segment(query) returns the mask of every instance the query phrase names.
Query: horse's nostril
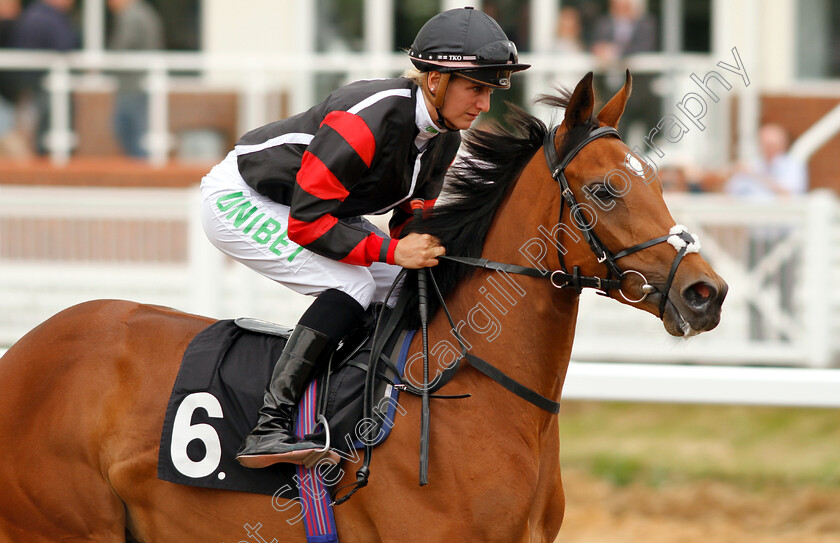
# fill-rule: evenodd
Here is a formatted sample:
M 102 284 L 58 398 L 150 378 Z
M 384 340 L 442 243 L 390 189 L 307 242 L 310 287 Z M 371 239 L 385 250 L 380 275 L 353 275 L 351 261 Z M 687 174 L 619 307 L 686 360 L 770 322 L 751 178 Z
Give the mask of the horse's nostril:
M 705 309 L 715 297 L 717 293 L 715 288 L 710 284 L 703 282 L 697 282 L 688 287 L 683 294 L 685 300 L 693 309 Z
M 711 288 L 705 284 L 700 283 L 693 286 L 693 290 L 700 298 L 706 299 L 710 297 L 711 292 Z

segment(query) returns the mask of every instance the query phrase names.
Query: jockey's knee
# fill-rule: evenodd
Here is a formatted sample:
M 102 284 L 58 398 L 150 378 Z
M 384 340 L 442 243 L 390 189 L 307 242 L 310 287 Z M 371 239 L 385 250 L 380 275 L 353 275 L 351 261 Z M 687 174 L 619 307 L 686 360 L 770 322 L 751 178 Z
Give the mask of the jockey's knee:
M 376 291 L 376 282 L 370 273 L 366 268 L 356 267 L 357 272 L 346 278 L 342 280 L 340 285 L 332 287 L 347 294 L 357 301 L 365 310 L 369 307 L 374 300 L 374 296 Z

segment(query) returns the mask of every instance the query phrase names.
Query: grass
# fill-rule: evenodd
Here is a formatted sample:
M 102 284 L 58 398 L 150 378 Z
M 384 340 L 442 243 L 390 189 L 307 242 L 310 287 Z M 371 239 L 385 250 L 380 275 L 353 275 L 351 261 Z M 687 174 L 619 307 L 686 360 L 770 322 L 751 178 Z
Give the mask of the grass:
M 840 410 L 726 406 L 581 402 L 565 401 L 560 413 L 561 466 L 582 469 L 619 487 L 638 482 L 656 487 L 667 483 L 708 479 L 724 481 L 755 488 L 783 485 L 840 486 Z

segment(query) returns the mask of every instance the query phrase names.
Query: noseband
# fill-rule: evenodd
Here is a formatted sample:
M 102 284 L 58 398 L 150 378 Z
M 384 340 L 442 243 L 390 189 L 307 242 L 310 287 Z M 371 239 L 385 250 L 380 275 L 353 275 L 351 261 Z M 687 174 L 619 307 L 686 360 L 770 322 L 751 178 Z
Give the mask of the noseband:
M 607 269 L 607 279 L 592 278 L 601 284 L 595 287 L 603 295 L 609 297 L 609 290 L 614 289 L 629 303 L 639 303 L 649 295 L 658 291 L 662 294 L 659 306 L 659 317 L 663 317 L 666 304 L 669 300 L 668 295 L 677 269 L 686 253 L 699 251 L 699 241 L 682 226 L 677 225 L 667 234 L 613 253 L 607 248 L 587 222 L 565 175 L 566 168 L 582 149 L 591 142 L 603 137 L 612 136 L 621 139 L 617 129 L 605 125 L 595 129 L 560 160 L 555 149 L 555 140 L 558 126 L 547 132 L 543 146 L 546 161 L 553 178 L 558 182 L 562 197 L 558 223 L 562 222 L 564 204 L 569 206 L 571 216 L 580 233 L 589 245 L 598 262 L 604 264 Z M 659 244 L 668 241 L 678 252 L 672 264 L 669 274 L 662 290 L 650 284 L 641 272 L 634 270 L 622 270 L 616 261 L 621 258 Z M 563 254 L 558 243 L 558 256 L 561 269 L 552 273 L 550 277 L 552 284 L 558 288 L 575 288 L 579 293 L 582 285 L 573 279 L 581 277 L 578 266 L 574 266 L 573 271 L 570 275 L 566 270 Z M 628 274 L 638 275 L 642 280 L 642 296 L 637 299 L 629 299 L 621 289 L 621 283 Z
M 688 234 L 684 227 L 677 225 L 668 234 L 622 250 L 614 254 L 609 251 L 591 228 L 586 228 L 586 223 L 565 174 L 566 167 L 587 144 L 601 137 L 614 136 L 620 139 L 618 132 L 612 127 L 602 127 L 594 130 L 560 161 L 554 145 L 557 127 L 547 132 L 544 144 L 545 158 L 553 177 L 559 184 L 562 196 L 558 224 L 562 223 L 564 205 L 569 205 L 573 220 L 599 262 L 607 266 L 607 278 L 582 276 L 579 266 L 574 266 L 572 273 L 567 272 L 559 242 L 557 246 L 560 268 L 548 276 L 553 286 L 560 288 L 574 288 L 579 294 L 583 288 L 593 288 L 609 298 L 609 290 L 617 290 L 624 299 L 631 303 L 640 302 L 659 289 L 649 284 L 642 273 L 635 270 L 623 271 L 616 262 L 620 258 L 667 241 L 678 250 L 662 293 L 659 310 L 662 319 L 669 291 L 677 269 L 685 253 L 699 251 L 699 244 L 694 236 Z M 394 386 L 416 395 L 428 397 L 449 382 L 458 370 L 461 360 L 467 359 L 471 366 L 521 398 L 551 413 L 559 413 L 560 404 L 519 383 L 488 362 L 468 352 L 468 346 L 462 339 L 434 279 L 434 273 L 429 273 L 429 278 L 454 335 L 460 345 L 461 356 L 448 366 L 429 384 L 427 371 L 428 347 L 424 337 L 423 347 L 424 363 L 424 381 L 422 389 L 405 382 Z M 494 262 L 487 259 L 443 255 L 437 258 L 471 266 L 540 278 L 545 278 L 548 271 L 512 264 Z M 380 326 L 386 304 L 382 304 L 374 331 L 370 360 L 379 360 L 386 341 L 400 323 L 403 310 L 396 307 L 380 333 Z M 359 489 L 367 485 L 370 472 L 372 445 L 366 442 L 364 464 L 357 472 L 357 481 L 335 491 L 352 487 L 345 495 L 335 500 L 334 505 L 345 502 Z M 635 274 L 642 278 L 642 297 L 637 300 L 628 299 L 621 289 L 623 279 L 629 274 Z M 372 393 L 377 364 L 370 363 L 368 367 L 363 412 L 365 417 L 373 417 L 373 400 Z M 421 486 L 426 483 L 424 470 L 428 465 L 428 447 L 424 447 L 421 439 Z M 404 279 L 405 269 L 397 277 L 385 299 L 389 299 L 394 288 Z M 468 395 L 434 396 L 440 398 L 462 398 Z M 421 314 L 425 311 L 422 306 L 427 303 L 424 296 L 420 296 Z M 428 420 L 428 404 L 425 404 L 423 417 Z M 404 304 L 407 298 L 399 297 Z

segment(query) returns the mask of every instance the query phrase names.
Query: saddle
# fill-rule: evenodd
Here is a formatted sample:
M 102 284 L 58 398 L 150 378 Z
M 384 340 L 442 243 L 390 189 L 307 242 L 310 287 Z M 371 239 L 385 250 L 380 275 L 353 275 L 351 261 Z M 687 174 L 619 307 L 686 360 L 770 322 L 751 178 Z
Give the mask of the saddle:
M 266 385 L 292 329 L 252 319 L 220 320 L 198 333 L 187 348 L 167 406 L 159 451 L 158 478 L 178 484 L 268 494 L 276 498 L 296 499 L 298 491 L 294 465 L 278 464 L 257 470 L 242 467 L 234 458 L 242 441 L 256 424 Z M 295 432 L 298 437 L 322 443 L 338 453 L 342 459 L 361 460 L 357 450 L 364 447 L 364 464 L 356 471 L 357 481 L 334 502 L 342 503 L 367 484 L 372 448 L 387 438 L 397 413 L 405 414 L 397 401 L 400 390 L 423 397 L 420 454 L 421 486 L 427 483 L 425 476 L 428 465 L 428 398 L 460 399 L 470 394 L 448 396 L 436 393 L 454 377 L 462 360 L 525 401 L 556 415 L 561 405 L 512 379 L 492 364 L 470 353 L 460 338 L 461 356 L 436 376 L 435 381 L 420 388 L 402 381 L 409 346 L 415 332 L 408 297 L 400 297 L 396 308 L 370 311 L 366 324 L 350 334 L 334 353 L 327 370 L 313 380 L 299 404 Z M 469 265 L 524 274 L 539 274 L 538 270 L 472 258 L 447 257 Z M 328 469 L 317 470 L 331 487 L 339 481 L 340 464 Z M 435 284 L 435 291 L 453 331 L 458 330 Z M 425 297 L 420 295 L 421 327 L 424 331 Z M 299 414 L 309 412 L 319 424 L 309 424 Z M 428 352 L 424 332 L 423 351 Z
M 158 478 L 178 484 L 259 493 L 292 500 L 298 495 L 294 465 L 279 464 L 258 470 L 243 467 L 235 459 L 237 448 L 256 423 L 267 383 L 292 329 L 257 319 L 218 320 L 195 336 L 186 350 L 167 406 L 159 451 Z M 378 358 L 372 417 L 359 424 L 363 417 L 363 398 L 372 347 L 373 319 L 350 334 L 334 353 L 328 368 L 316 377 L 301 400 L 296 418 L 296 429 L 304 428 L 302 414 L 307 413 L 319 421 L 313 429 L 299 435 L 330 447 L 344 459 L 356 460 L 360 457 L 357 449 L 382 443 L 387 437 L 401 408 L 397 402 L 408 346 L 415 332 L 397 327 L 391 331 Z M 324 472 L 324 480 L 330 480 L 328 472 Z

